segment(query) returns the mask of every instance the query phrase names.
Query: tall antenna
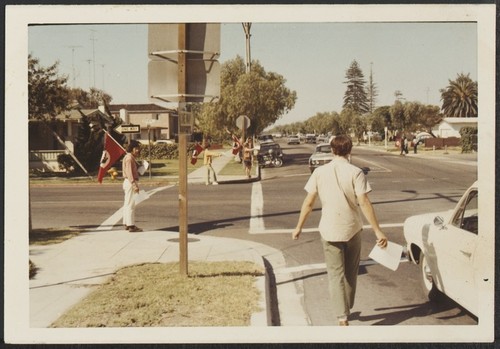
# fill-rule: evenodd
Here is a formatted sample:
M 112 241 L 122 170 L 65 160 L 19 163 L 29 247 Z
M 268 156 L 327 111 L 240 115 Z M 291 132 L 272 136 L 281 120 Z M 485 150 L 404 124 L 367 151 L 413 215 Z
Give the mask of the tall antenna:
M 75 72 L 74 57 L 74 53 L 76 48 L 80 48 L 83 46 L 67 46 L 65 47 L 71 48 L 72 52 L 72 88 L 75 88 L 75 80 L 76 76 Z
M 89 69 L 89 91 L 91 87 L 91 71 L 90 64 L 92 61 L 92 59 L 87 59 L 86 62 L 88 63 Z
M 91 33 L 91 37 L 90 39 L 92 42 L 93 60 L 93 86 L 95 89 L 95 41 L 97 40 L 94 35 L 94 34 L 96 31 L 97 30 L 90 29 Z
M 101 64 L 102 70 L 102 89 L 104 92 L 105 88 L 105 77 L 104 70 L 105 64 Z

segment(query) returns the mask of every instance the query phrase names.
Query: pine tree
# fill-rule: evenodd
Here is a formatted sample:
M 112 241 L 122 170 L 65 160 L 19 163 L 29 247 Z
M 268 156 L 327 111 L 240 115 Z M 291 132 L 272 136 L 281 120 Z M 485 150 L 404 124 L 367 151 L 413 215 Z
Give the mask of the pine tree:
M 376 102 L 376 98 L 378 95 L 378 89 L 376 84 L 374 83 L 373 78 L 373 72 L 371 68 L 370 72 L 369 81 L 366 90 L 368 101 L 369 112 L 372 113 L 375 109 Z
M 350 109 L 359 114 L 363 114 L 369 111 L 368 99 L 367 94 L 365 88 L 365 83 L 364 76 L 356 60 L 353 60 L 349 68 L 346 72 L 346 78 L 347 80 L 343 83 L 347 84 L 347 89 L 344 96 L 343 109 Z

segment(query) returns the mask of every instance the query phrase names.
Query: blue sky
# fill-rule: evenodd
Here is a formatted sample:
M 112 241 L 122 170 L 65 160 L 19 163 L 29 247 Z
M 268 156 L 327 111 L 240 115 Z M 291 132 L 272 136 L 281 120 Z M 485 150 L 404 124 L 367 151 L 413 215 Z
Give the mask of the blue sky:
M 298 99 L 294 109 L 277 122 L 282 124 L 305 120 L 318 112 L 341 111 L 345 85 L 345 73 L 353 60 L 358 61 L 367 81 L 372 68 L 374 82 L 378 88 L 377 106 L 393 104 L 395 90 L 401 91 L 405 100 L 440 105 L 440 89 L 446 87 L 449 79 L 454 80 L 459 73 L 470 74 L 472 79 L 477 81 L 477 24 L 462 22 L 395 22 L 352 22 L 344 23 L 322 22 L 258 22 L 251 25 L 251 57 L 262 64 L 266 70 L 278 73 L 285 77 L 287 87 L 297 92 Z M 149 103 L 147 84 L 147 24 L 97 24 L 89 25 L 64 24 L 60 25 L 31 25 L 28 32 L 28 51 L 41 60 L 41 65 L 49 65 L 60 61 L 59 72 L 68 75 L 68 85 L 88 89 L 90 85 L 103 89 L 113 97 L 112 103 Z M 221 23 L 221 63 L 238 56 L 245 57 L 245 36 L 241 23 Z

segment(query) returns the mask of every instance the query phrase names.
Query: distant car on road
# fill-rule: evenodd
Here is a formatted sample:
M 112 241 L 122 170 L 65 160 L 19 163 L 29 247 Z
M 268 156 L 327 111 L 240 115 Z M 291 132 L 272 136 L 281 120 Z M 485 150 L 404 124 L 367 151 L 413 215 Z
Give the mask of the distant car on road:
M 260 142 L 258 143 L 263 143 L 274 142 L 273 136 L 271 135 L 261 135 L 256 139 Z
M 488 244 L 494 243 L 493 231 L 485 230 L 480 232 L 478 222 L 478 184 L 476 181 L 471 187 L 467 189 L 455 207 L 450 211 L 418 215 L 407 218 L 404 223 L 404 234 L 407 244 L 408 256 L 411 261 L 420 266 L 422 290 L 432 300 L 438 300 L 442 292 L 475 315 L 478 316 L 478 302 L 481 284 L 486 276 L 483 275 L 485 258 L 487 258 Z
M 316 135 L 314 134 L 306 134 L 305 138 L 305 142 L 308 143 L 316 143 Z
M 287 141 L 287 144 L 300 144 L 300 140 L 298 136 L 290 136 Z
M 415 144 L 419 145 L 425 143 L 425 139 L 432 138 L 434 137 L 430 134 L 426 132 L 419 132 L 412 141 L 412 145 L 416 145 Z
M 315 147 L 313 154 L 309 157 L 309 168 L 311 173 L 318 167 L 327 163 L 333 160 L 334 156 L 331 149 L 331 145 L 328 143 L 321 143 Z

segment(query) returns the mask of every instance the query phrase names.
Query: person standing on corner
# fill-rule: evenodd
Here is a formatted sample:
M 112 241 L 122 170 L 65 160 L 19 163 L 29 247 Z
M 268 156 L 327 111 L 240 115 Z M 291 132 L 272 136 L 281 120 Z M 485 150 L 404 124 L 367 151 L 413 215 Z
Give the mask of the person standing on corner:
M 245 169 L 245 173 L 248 179 L 252 178 L 251 177 L 251 173 L 253 158 L 253 150 L 254 150 L 251 137 L 246 139 L 248 140 L 244 143 L 243 150 L 243 160 Z
M 204 153 L 204 164 L 207 169 L 206 185 L 218 185 L 216 173 L 212 166 L 213 158 L 215 156 L 220 158 L 221 154 L 217 152 L 210 151 L 209 149 L 210 145 L 209 145 L 205 148 Z M 212 175 L 213 177 L 213 183 L 211 180 Z
M 377 244 L 383 248 L 387 247 L 387 238 L 380 228 L 372 205 L 367 194 L 372 190 L 363 172 L 360 168 L 350 164 L 349 159 L 352 147 L 352 140 L 347 135 L 339 135 L 332 139 L 330 143 L 335 157 L 331 162 L 316 169 L 311 175 L 305 187 L 307 194 L 302 205 L 298 222 L 296 227 L 292 233 L 292 239 L 297 240 L 301 234 L 304 224 L 312 210 L 316 199 L 319 195 L 322 207 L 322 212 L 319 226 L 327 270 L 330 293 L 334 311 L 340 326 L 347 326 L 350 313 L 354 303 L 361 248 L 361 234 L 363 222 L 361 213 L 365 216 L 375 233 Z
M 123 174 L 124 180 L 123 185 L 124 195 L 123 218 L 123 223 L 126 227 L 126 230 L 130 232 L 142 232 L 143 230 L 135 225 L 135 205 L 136 207 L 135 195 L 140 192 L 138 183 L 139 179 L 139 175 L 137 167 L 136 158 L 140 153 L 140 143 L 135 140 L 131 140 L 127 148 L 127 153 L 123 160 Z

